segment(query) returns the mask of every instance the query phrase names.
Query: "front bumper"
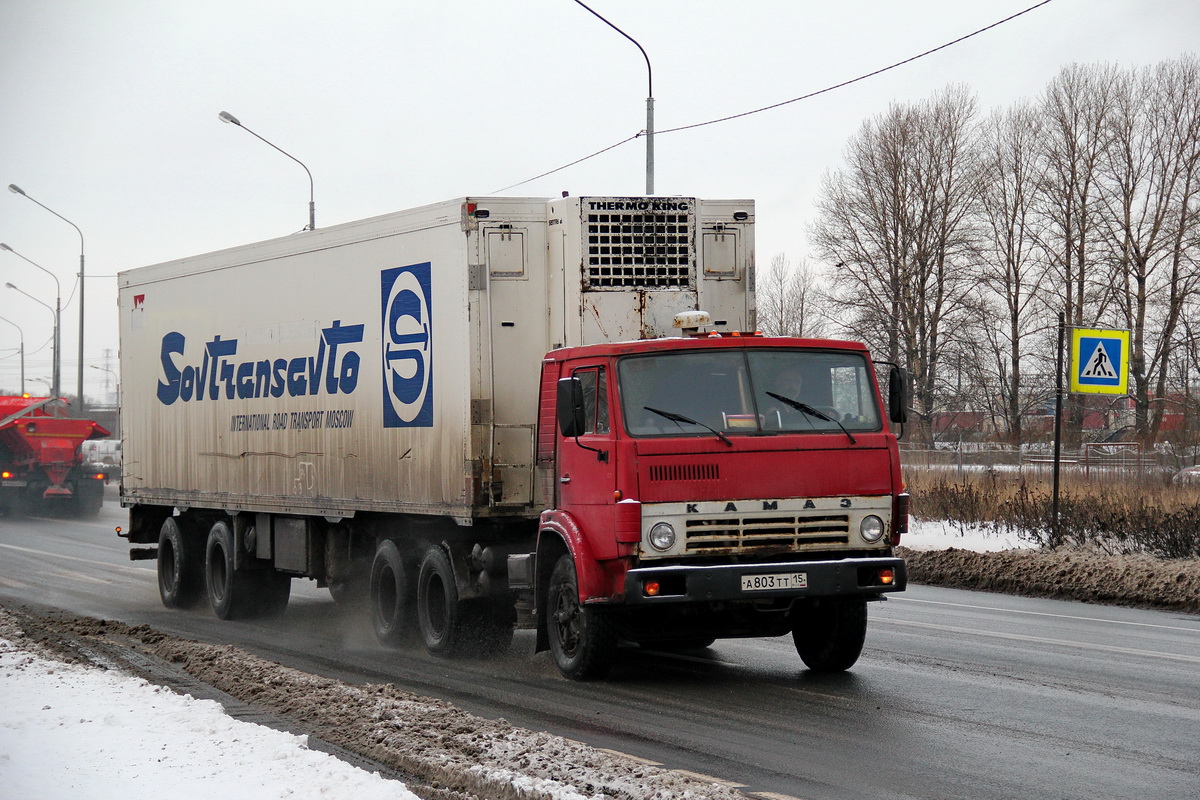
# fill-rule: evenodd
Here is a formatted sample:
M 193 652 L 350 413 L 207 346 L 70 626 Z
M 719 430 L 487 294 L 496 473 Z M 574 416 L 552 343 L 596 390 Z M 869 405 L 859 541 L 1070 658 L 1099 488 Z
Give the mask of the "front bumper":
M 854 558 L 829 561 L 813 561 L 703 566 L 683 565 L 635 568 L 626 573 L 624 600 L 627 605 L 773 600 L 784 598 L 865 597 L 905 590 L 907 582 L 905 562 L 900 557 Z M 782 588 L 772 588 L 777 583 L 797 584 L 797 580 L 781 581 L 778 576 L 804 575 L 802 586 L 789 585 Z M 658 583 L 658 594 L 647 595 L 646 585 Z M 891 570 L 892 580 L 886 583 L 880 577 Z M 756 588 L 742 588 L 748 582 Z

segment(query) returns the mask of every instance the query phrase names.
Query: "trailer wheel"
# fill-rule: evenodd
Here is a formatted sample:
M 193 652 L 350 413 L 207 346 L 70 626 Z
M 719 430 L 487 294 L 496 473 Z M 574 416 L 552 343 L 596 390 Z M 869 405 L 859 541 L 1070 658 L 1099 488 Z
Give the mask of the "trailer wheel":
M 549 648 L 556 664 L 563 675 L 572 680 L 589 680 L 603 677 L 609 670 L 616 655 L 617 635 L 611 621 L 596 609 L 587 608 L 579 602 L 577 575 L 573 558 L 569 553 L 562 555 L 554 566 L 549 583 L 546 607 L 548 616 L 546 620 L 549 637 Z
M 213 612 L 220 618 L 226 620 L 253 616 L 256 610 L 256 599 L 253 592 L 253 580 L 235 570 L 233 533 L 226 521 L 218 521 L 210 528 L 205 549 L 205 575 L 208 599 Z
M 203 587 L 203 555 L 196 537 L 184 533 L 175 518 L 169 517 L 161 525 L 158 546 L 157 570 L 160 595 L 164 606 L 171 608 L 193 608 L 201 598 Z
M 829 602 L 804 610 L 794 623 L 792 635 L 797 652 L 807 667 L 816 672 L 838 672 L 847 670 L 857 661 L 864 645 L 867 625 L 867 612 L 865 599 Z
M 469 634 L 471 610 L 460 601 L 452 566 L 448 555 L 441 547 L 434 545 L 426 552 L 420 567 L 417 586 L 417 614 L 420 633 L 428 651 L 434 655 L 449 656 L 462 654 L 470 648 Z
M 411 611 L 412 601 L 408 574 L 399 549 L 393 541 L 385 540 L 378 546 L 370 573 L 369 596 L 372 625 L 378 640 L 385 645 L 397 645 L 403 642 L 411 628 Z

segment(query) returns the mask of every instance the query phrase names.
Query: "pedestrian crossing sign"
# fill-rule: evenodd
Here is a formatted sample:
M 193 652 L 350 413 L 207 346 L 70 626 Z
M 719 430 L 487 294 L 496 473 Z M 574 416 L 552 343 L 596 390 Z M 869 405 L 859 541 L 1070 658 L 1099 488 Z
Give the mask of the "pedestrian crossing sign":
M 1130 338 L 1129 331 L 1074 328 L 1072 332 L 1071 345 L 1071 363 L 1070 392 L 1123 395 L 1128 393 L 1128 365 Z

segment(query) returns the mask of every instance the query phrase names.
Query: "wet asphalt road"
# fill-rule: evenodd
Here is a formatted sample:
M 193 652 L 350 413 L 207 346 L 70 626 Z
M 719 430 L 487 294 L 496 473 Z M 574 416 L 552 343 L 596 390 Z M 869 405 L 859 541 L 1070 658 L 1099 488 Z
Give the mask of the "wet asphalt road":
M 674 768 L 712 775 L 746 787 L 746 791 L 804 798 L 999 798 L 1200 797 L 1200 616 L 1029 599 L 916 586 L 886 603 L 872 604 L 866 652 L 853 670 L 841 676 L 815 676 L 805 672 L 788 638 L 723 641 L 706 650 L 675 654 L 629 649 L 607 682 L 580 685 L 563 680 L 545 654 L 534 655 L 532 633 L 520 631 L 506 656 L 486 661 L 447 661 L 428 656 L 420 646 L 391 651 L 378 646 L 362 621 L 337 610 L 326 592 L 309 581 L 294 580 L 292 604 L 283 618 L 266 622 L 221 622 L 206 610 L 171 612 L 160 605 L 153 562 L 129 562 L 126 543 L 112 531 L 126 519 L 118 506 L 107 502 L 98 520 L 0 519 L 0 603 L 44 606 L 151 627 L 202 641 L 233 644 L 294 668 L 354 682 L 385 682 L 452 702 L 474 713 L 620 751 Z

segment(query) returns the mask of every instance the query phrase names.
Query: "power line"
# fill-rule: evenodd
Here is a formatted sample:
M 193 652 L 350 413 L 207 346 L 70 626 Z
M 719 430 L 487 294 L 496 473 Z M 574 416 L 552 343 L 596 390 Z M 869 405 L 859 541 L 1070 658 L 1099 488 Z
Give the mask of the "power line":
M 621 141 L 581 158 L 533 177 L 491 192 L 490 194 L 497 194 L 539 179 L 563 170 L 575 165 L 583 162 L 607 152 L 636 139 L 644 134 L 640 131 L 639 133 L 629 137 Z
M 1043 0 L 1033 6 L 987 26 L 914 56 L 849 80 L 791 99 L 749 111 L 707 121 L 659 131 L 664 134 L 697 128 L 744 117 L 812 98 L 831 91 L 851 85 L 905 65 L 962 42 L 1017 18 L 1053 1 Z
M 656 131 L 656 135 L 678 132 L 734 120 L 777 108 L 824 94 L 876 76 L 908 64 L 948 48 L 993 29 L 1050 3 L 1053 0 L 1041 0 L 1041 2 L 984 27 L 916 55 L 890 65 L 828 87 L 794 98 L 752 110 L 702 122 Z M 636 134 L 591 154 L 541 174 L 495 191 L 490 194 L 497 194 L 561 171 L 598 156 L 645 135 L 646 131 L 641 131 Z

